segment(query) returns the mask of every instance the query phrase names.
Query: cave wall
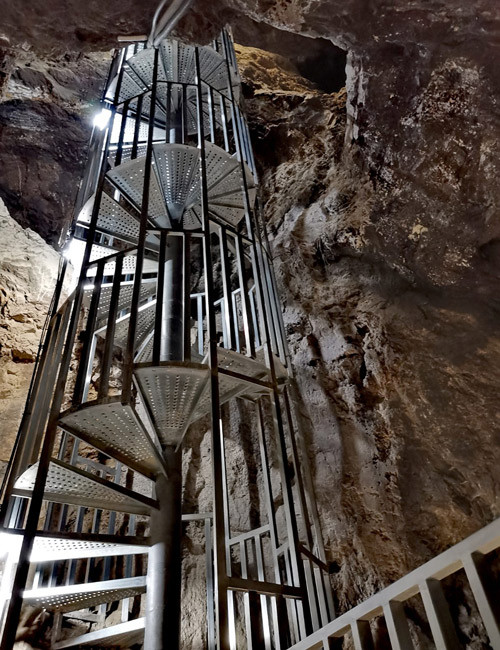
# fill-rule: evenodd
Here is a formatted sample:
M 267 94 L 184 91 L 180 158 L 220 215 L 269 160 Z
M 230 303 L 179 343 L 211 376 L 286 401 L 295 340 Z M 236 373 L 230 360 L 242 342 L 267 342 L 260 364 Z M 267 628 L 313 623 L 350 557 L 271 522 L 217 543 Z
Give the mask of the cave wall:
M 280 29 L 309 38 L 318 57 L 331 55 L 315 39 L 324 39 L 347 51 L 346 93 L 326 93 L 299 70 L 293 56 L 299 46 L 287 41 L 278 54 L 239 49 L 248 112 L 263 185 L 263 195 L 292 359 L 310 427 L 307 436 L 328 555 L 339 571 L 332 577 L 340 612 L 499 516 L 499 422 L 496 391 L 500 364 L 498 333 L 499 221 L 498 156 L 499 82 L 494 60 L 498 57 L 499 11 L 495 2 L 375 2 L 228 0 L 217 7 L 198 2 L 179 28 L 179 34 L 202 41 L 227 19 L 243 42 L 270 47 L 269 29 Z M 54 2 L 34 21 L 34 3 L 9 7 L 4 17 L 0 154 L 6 156 L 0 181 L 0 192 L 15 219 L 55 245 L 68 214 L 81 168 L 93 99 L 103 76 L 92 51 L 112 46 L 117 33 L 146 32 L 151 16 L 136 4 L 111 1 L 104 16 L 91 4 Z M 86 83 L 49 81 L 66 66 Z M 37 67 L 50 85 L 23 69 Z M 55 97 L 65 85 L 71 87 L 70 96 Z M 35 118 L 16 118 L 20 111 Z

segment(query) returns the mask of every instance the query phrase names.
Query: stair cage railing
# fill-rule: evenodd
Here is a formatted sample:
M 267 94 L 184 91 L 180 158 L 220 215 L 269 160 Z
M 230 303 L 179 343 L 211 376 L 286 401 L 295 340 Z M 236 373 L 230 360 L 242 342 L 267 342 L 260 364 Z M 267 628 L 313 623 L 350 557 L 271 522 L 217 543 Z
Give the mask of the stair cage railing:
M 12 648 L 24 606 L 52 612 L 52 648 L 144 644 L 145 648 L 179 647 L 181 614 L 191 603 L 181 602 L 182 540 L 189 526 L 198 526 L 206 551 L 206 609 L 201 619 L 206 648 L 288 648 L 333 619 L 333 606 L 305 447 L 269 249 L 257 200 L 258 182 L 247 123 L 241 108 L 241 84 L 231 37 L 226 31 L 209 46 L 197 47 L 166 38 L 155 48 L 140 41 L 115 53 L 98 122 L 93 133 L 86 176 L 81 185 L 69 250 L 80 271 L 75 290 L 62 301 L 63 265 L 20 430 L 3 485 L 2 530 L 2 648 Z M 188 427 L 203 420 L 209 426 L 213 504 L 211 512 L 182 512 L 182 459 Z M 238 523 L 231 486 L 239 483 L 239 468 L 228 461 L 227 444 L 239 435 L 254 440 L 252 456 L 256 484 L 246 490 L 259 495 L 259 505 L 250 502 L 247 530 Z M 229 405 L 243 399 L 246 421 L 237 423 Z M 88 623 L 88 632 L 71 637 L 71 619 Z

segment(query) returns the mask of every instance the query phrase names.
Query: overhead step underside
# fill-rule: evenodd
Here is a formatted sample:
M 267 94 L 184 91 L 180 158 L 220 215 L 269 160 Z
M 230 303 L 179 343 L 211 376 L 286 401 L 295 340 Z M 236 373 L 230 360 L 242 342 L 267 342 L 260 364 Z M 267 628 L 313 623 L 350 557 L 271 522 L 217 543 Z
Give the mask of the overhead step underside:
M 143 474 L 150 477 L 154 477 L 161 472 L 166 474 L 165 466 L 159 449 L 149 435 L 133 407 L 128 404 L 123 404 L 119 400 L 104 404 L 88 403 L 63 415 L 60 420 L 60 426 L 70 433 L 94 446 L 110 456 L 117 459 Z
M 199 228 L 201 224 L 201 186 L 199 173 L 200 151 L 197 147 L 179 144 L 154 144 L 153 148 L 154 156 L 153 166 L 155 173 L 151 175 L 149 194 L 149 216 L 158 227 L 169 227 L 170 222 L 181 223 L 185 229 Z M 233 226 L 237 225 L 245 215 L 242 181 L 241 164 L 237 159 L 215 145 L 206 143 L 206 173 L 207 177 L 209 212 L 215 217 Z M 114 186 L 139 210 L 142 204 L 145 162 L 143 158 L 128 161 L 109 171 L 107 176 Z M 248 167 L 244 165 L 250 205 L 255 201 L 255 189 L 252 175 Z
M 97 330 L 106 325 L 111 303 L 112 290 L 113 284 L 103 284 L 100 292 L 96 323 Z M 133 281 L 129 281 L 120 283 L 120 291 L 118 301 L 117 314 L 124 310 L 129 310 L 131 306 L 134 283 Z M 156 279 L 148 279 L 142 281 L 140 291 L 139 304 L 143 304 L 150 298 L 156 294 L 156 288 L 157 284 Z M 85 289 L 86 304 L 90 304 L 93 287 Z
M 177 446 L 182 440 L 191 421 L 194 410 L 207 384 L 210 372 L 208 367 L 200 364 L 168 362 L 159 366 L 148 365 L 136 367 L 134 375 L 138 388 L 147 407 L 158 436 L 163 446 L 170 445 Z
M 98 540 L 94 537 L 69 533 L 36 535 L 30 557 L 30 562 L 39 563 L 78 559 L 144 554 L 149 552 L 149 548 L 146 544 L 127 543 L 127 538 L 123 536 L 120 540 L 110 541 L 106 539 L 113 536 L 102 536 L 103 540 Z M 135 542 L 138 538 L 132 538 Z
M 61 612 L 66 612 L 112 602 L 126 598 L 131 598 L 145 592 L 146 588 L 146 576 L 135 577 L 95 582 L 89 582 L 84 584 L 32 589 L 24 591 L 23 602 L 28 605 L 42 609 Z
M 62 650 L 68 648 L 85 647 L 104 648 L 108 647 L 123 648 L 129 648 L 142 642 L 144 636 L 145 622 L 145 618 L 139 618 L 91 632 L 58 642 L 53 645 L 53 650 Z
M 150 515 L 151 509 L 157 507 L 156 501 L 100 478 L 56 459 L 51 459 L 49 466 L 44 495 L 44 499 L 57 503 L 74 505 L 142 515 Z M 26 470 L 17 480 L 12 495 L 31 498 L 34 487 L 38 466 L 38 462 Z
M 160 85 L 165 82 L 196 84 L 196 76 L 195 47 L 181 43 L 172 39 L 165 39 L 160 46 L 157 79 Z M 124 66 L 118 102 L 120 104 L 141 94 L 152 87 L 153 81 L 155 49 L 148 48 L 139 52 L 127 60 Z M 199 47 L 200 67 L 201 80 L 216 90 L 229 97 L 229 90 L 228 67 L 224 58 L 211 47 Z M 239 78 L 234 68 L 230 66 L 234 94 L 238 98 L 239 90 Z M 111 84 L 109 98 L 113 96 L 118 78 Z

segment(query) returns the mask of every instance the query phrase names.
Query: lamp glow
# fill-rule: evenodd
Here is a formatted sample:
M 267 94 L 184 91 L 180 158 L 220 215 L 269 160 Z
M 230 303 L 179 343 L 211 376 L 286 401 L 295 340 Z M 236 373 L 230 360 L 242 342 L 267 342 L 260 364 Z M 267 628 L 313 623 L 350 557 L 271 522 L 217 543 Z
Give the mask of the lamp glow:
M 96 114 L 93 120 L 93 125 L 101 130 L 106 128 L 109 122 L 112 112 L 106 108 L 102 108 L 100 113 Z

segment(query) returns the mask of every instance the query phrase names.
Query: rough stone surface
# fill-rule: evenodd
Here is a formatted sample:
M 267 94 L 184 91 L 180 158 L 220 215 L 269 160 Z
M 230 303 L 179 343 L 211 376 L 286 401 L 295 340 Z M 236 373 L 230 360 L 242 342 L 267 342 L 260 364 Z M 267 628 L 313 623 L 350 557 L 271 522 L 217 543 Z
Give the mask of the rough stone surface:
M 498 113 L 485 70 L 465 58 L 449 56 L 436 63 L 410 98 L 390 83 L 387 68 L 372 79 L 352 59 L 347 78 L 347 131 L 341 95 L 331 96 L 289 87 L 284 92 L 273 90 L 271 61 L 262 75 L 259 56 L 242 60 L 242 76 L 252 87 L 246 100 L 264 187 L 265 212 L 271 234 L 292 359 L 305 408 L 311 419 L 309 447 L 328 552 L 339 569 L 333 580 L 341 612 L 492 520 L 500 513 L 496 467 L 500 451 L 496 389 L 499 380 L 498 301 L 495 294 L 498 281 L 498 156 L 493 153 Z M 384 104 L 389 86 L 398 105 L 397 116 Z
M 21 417 L 37 353 L 43 326 L 48 312 L 58 273 L 60 255 L 30 229 L 24 229 L 11 218 L 0 199 L 0 227 L 2 235 L 0 242 L 0 394 L 1 405 L 0 416 L 3 424 L 0 446 L 0 462 L 8 461 Z

